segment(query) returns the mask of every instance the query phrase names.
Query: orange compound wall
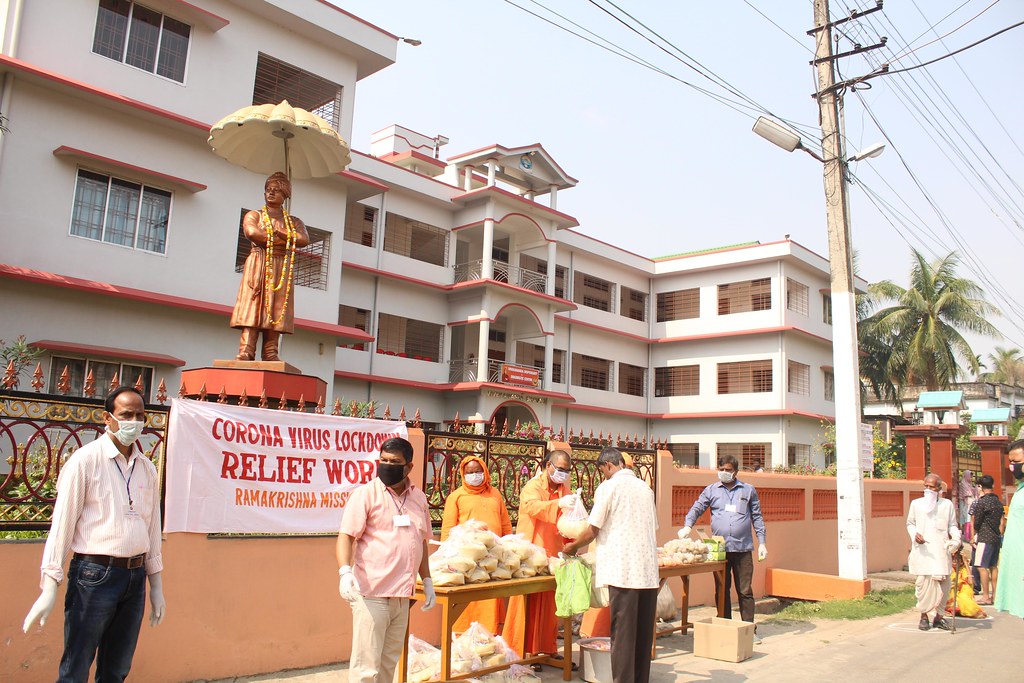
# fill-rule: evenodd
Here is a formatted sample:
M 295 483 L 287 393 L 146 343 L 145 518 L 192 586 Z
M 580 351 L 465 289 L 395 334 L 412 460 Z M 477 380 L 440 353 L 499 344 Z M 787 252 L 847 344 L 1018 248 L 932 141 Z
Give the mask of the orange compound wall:
M 836 483 L 834 477 L 742 472 L 739 478 L 757 488 L 765 517 L 768 558 L 763 562 L 755 562 L 753 589 L 756 597 L 765 596 L 765 570 L 770 567 L 834 575 L 838 573 L 838 555 L 836 503 Z M 865 479 L 864 483 L 868 572 L 901 569 L 906 563 L 909 547 L 905 524 L 910 492 L 921 491 L 921 481 Z M 659 452 L 658 486 L 659 516 L 658 544 L 674 538 L 693 502 L 705 486 L 718 480 L 714 470 L 674 468 L 669 452 Z M 713 582 L 710 575 L 698 575 L 690 579 L 690 605 L 713 604 Z M 706 512 L 693 527 L 710 535 L 709 517 Z M 671 579 L 670 583 L 677 594 L 681 588 L 681 579 Z

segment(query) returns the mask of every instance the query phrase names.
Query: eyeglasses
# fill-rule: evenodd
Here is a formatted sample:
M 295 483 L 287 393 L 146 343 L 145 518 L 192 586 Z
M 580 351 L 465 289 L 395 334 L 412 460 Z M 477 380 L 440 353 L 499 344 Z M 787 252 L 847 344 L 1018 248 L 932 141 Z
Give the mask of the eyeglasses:
M 551 466 L 558 472 L 565 474 L 570 474 L 571 470 L 567 468 L 562 468 L 555 466 Z

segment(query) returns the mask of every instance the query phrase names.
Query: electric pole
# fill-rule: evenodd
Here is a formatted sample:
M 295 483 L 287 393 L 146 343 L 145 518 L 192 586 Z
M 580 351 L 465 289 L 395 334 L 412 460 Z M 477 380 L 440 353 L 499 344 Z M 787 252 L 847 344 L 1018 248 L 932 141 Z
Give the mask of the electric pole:
M 816 39 L 815 59 L 811 63 L 817 70 L 818 90 L 816 98 L 819 103 L 830 270 L 833 331 L 833 354 L 836 424 L 835 450 L 837 471 L 838 565 L 839 577 L 860 580 L 866 579 L 866 535 L 863 478 L 860 461 L 862 439 L 859 358 L 851 234 L 847 195 L 848 190 L 845 153 L 840 115 L 843 84 L 835 85 L 834 65 L 836 59 L 885 45 L 885 38 L 880 44 L 863 48 L 858 44 L 852 52 L 833 54 L 832 27 L 881 8 L 881 1 L 875 8 L 835 22 L 830 19 L 828 0 L 813 0 L 815 28 L 808 32 Z

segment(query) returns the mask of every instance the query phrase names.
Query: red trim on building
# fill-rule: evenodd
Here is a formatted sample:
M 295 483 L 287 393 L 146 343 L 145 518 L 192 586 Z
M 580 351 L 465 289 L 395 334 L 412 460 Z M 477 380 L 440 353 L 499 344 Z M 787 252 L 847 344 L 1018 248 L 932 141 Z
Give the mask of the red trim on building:
M 394 153 L 381 156 L 376 158 L 382 161 L 397 165 L 401 161 L 408 159 L 412 159 L 426 163 L 442 170 L 446 168 L 448 164 L 416 150 L 409 150 L 405 152 Z M 401 137 L 405 137 L 396 135 L 395 137 Z
M 543 229 L 533 218 L 523 213 L 517 212 L 511 212 L 498 219 L 493 219 L 496 225 L 499 225 L 507 219 L 514 217 L 521 217 L 533 224 L 538 230 L 542 239 L 547 242 L 558 242 L 554 239 L 548 238 Z M 458 226 L 451 229 L 451 232 L 456 232 L 474 227 L 482 226 L 486 219 L 481 219 L 471 223 Z
M 391 190 L 390 186 L 384 184 L 376 181 L 362 174 L 348 170 L 344 170 L 336 174 L 343 178 L 348 179 L 384 192 Z
M 555 319 L 569 324 L 587 327 L 619 336 L 628 338 L 647 343 L 651 343 L 657 341 L 643 336 L 625 332 L 612 328 L 556 314 Z
M 390 278 L 421 286 L 428 287 L 444 291 L 448 290 L 453 286 L 439 284 L 379 269 L 348 261 L 343 261 L 343 268 L 350 268 L 371 274 Z
M 496 186 L 489 186 L 472 190 L 455 196 L 451 201 L 466 201 L 477 198 L 477 196 L 484 196 L 489 193 L 495 193 L 503 196 L 515 201 L 528 204 L 532 208 L 569 222 L 569 227 L 578 227 L 579 223 L 577 219 L 567 214 L 560 212 Z
M 100 88 L 36 66 L 15 58 L 0 54 L 0 66 L 6 67 L 83 92 L 98 96 L 109 101 L 117 103 L 139 110 L 147 112 L 168 120 L 208 133 L 210 128 L 209 124 L 187 117 L 111 91 Z
M 0 277 L 71 289 L 96 294 L 178 308 L 229 317 L 232 311 L 231 306 L 117 285 L 98 281 L 51 273 L 0 263 Z M 314 320 L 295 318 L 295 328 L 327 334 L 346 340 L 361 342 L 371 341 L 375 338 L 358 329 Z
M 123 361 L 132 360 L 178 367 L 182 367 L 187 363 L 183 360 L 173 356 L 163 354 L 110 347 L 97 346 L 72 342 L 52 340 L 37 340 L 29 345 L 53 352 L 62 352 L 91 357 L 101 357 L 115 359 Z
M 626 415 L 646 419 L 708 419 L 777 416 L 797 416 L 834 422 L 835 417 L 794 410 L 737 411 L 690 413 L 648 413 L 624 410 L 602 406 L 577 404 L 570 406 L 565 406 L 567 410 L 579 410 L 583 411 Z
M 516 385 L 510 385 L 488 382 L 466 382 L 438 384 L 387 376 L 336 370 L 334 376 L 343 378 L 374 383 L 394 385 L 439 392 L 446 391 L 478 391 L 484 389 L 490 389 L 554 399 L 565 402 L 574 402 L 575 400 L 571 395 L 558 392 L 553 392 Z M 515 400 L 510 397 L 505 400 Z
M 795 326 L 783 326 L 757 329 L 728 331 L 698 335 L 675 337 L 649 338 L 589 322 L 556 314 L 556 320 L 574 325 L 578 325 L 652 344 L 656 344 L 695 341 L 740 336 L 744 336 L 785 332 L 795 332 L 830 345 L 832 341 L 803 329 Z
M 147 176 L 164 184 L 180 187 L 190 192 L 195 193 L 206 190 L 208 186 L 204 184 L 131 164 L 114 159 L 64 145 L 53 150 L 52 154 L 56 156 L 95 162 L 127 171 L 136 176 Z
M 379 32 L 398 41 L 399 37 L 385 30 L 380 28 L 369 22 L 325 0 L 316 0 L 321 4 L 329 8 L 347 16 L 354 20 Z

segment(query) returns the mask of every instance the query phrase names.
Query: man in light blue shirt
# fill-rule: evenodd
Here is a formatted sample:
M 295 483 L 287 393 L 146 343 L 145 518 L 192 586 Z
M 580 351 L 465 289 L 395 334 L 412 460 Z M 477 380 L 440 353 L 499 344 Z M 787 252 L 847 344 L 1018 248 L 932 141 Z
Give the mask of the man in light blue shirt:
M 753 571 L 753 531 L 759 540 L 758 561 L 766 559 L 765 528 L 758 495 L 754 486 L 737 480 L 738 462 L 734 456 L 724 455 L 718 458 L 718 472 L 719 482 L 708 485 L 701 493 L 685 517 L 685 525 L 679 532 L 680 539 L 689 537 L 692 525 L 707 509 L 711 509 L 712 535 L 725 537 L 726 563 L 725 589 L 728 590 L 731 574 L 737 593 L 742 621 L 753 622 L 755 604 L 751 586 Z M 726 596 L 724 618 L 731 618 L 731 600 Z

